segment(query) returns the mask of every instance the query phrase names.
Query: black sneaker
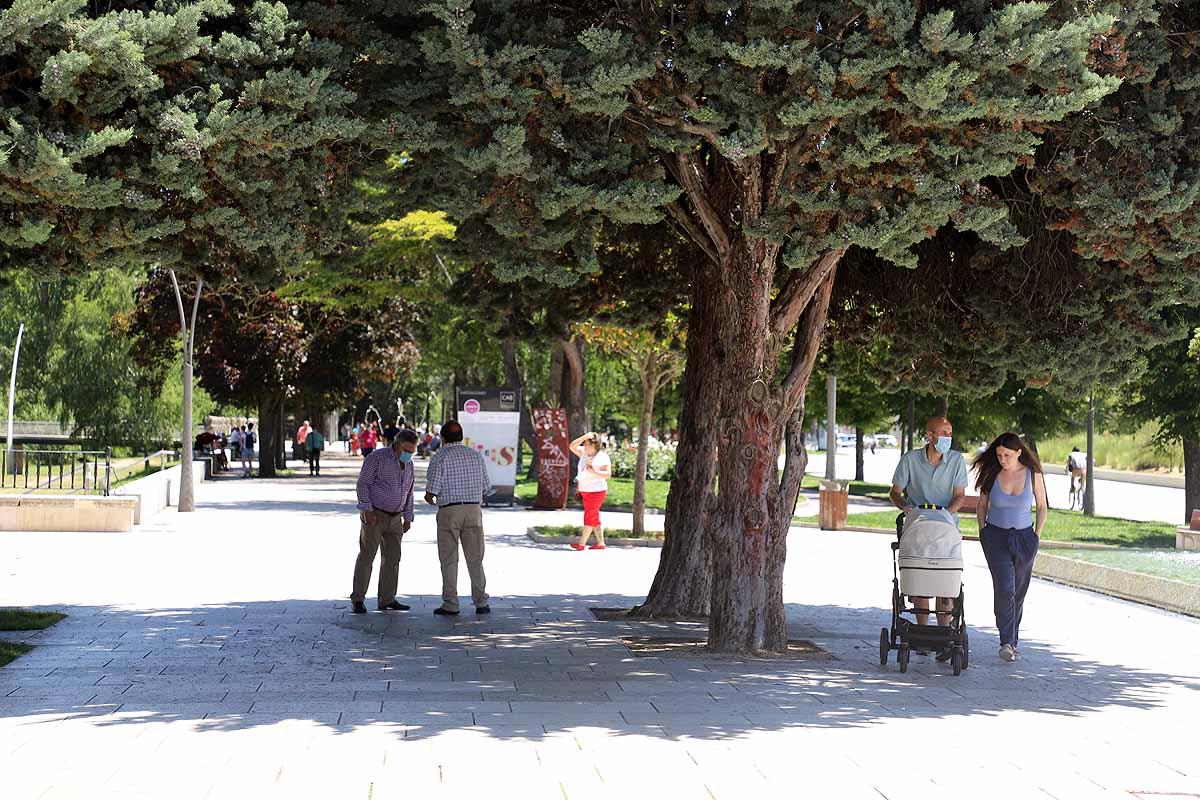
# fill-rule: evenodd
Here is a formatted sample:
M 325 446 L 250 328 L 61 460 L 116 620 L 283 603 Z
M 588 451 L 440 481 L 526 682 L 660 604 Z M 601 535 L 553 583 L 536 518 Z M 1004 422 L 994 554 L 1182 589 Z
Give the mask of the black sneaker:
M 457 611 L 452 611 L 444 608 L 440 607 L 436 609 L 432 612 L 436 615 L 447 615 L 452 616 L 457 615 L 461 612 Z
M 475 613 L 478 615 L 490 614 L 491 612 L 490 606 L 476 607 Z
M 367 614 L 367 609 L 364 603 L 360 601 L 352 601 L 352 613 L 357 614 Z
M 389 604 L 385 605 L 381 605 L 378 607 L 380 611 L 410 611 L 410 606 L 402 604 L 394 600 Z

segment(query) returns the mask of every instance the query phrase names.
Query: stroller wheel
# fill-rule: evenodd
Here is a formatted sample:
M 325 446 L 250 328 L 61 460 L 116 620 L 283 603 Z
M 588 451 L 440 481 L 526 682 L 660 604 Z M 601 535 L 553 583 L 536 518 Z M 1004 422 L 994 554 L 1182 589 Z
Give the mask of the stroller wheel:
M 953 651 L 951 657 L 951 664 L 954 676 L 957 676 L 961 674 L 963 667 L 963 655 L 962 650 L 956 647 Z
M 969 640 L 968 633 L 964 627 L 961 638 L 962 640 L 962 669 L 967 669 L 969 665 Z
M 898 655 L 898 661 L 901 674 L 902 673 L 906 673 L 908 668 L 910 653 L 909 649 L 907 645 L 901 645 Z
M 880 664 L 882 666 L 886 665 L 890 646 L 889 630 L 886 628 L 881 629 L 879 650 Z

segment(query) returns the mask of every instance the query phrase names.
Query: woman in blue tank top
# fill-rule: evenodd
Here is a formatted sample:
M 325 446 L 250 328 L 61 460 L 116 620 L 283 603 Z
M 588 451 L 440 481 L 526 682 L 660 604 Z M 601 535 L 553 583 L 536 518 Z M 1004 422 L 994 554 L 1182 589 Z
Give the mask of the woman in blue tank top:
M 1001 644 L 999 655 L 1002 660 L 1012 662 L 1019 658 L 1018 641 L 1024 601 L 1032 576 L 1032 570 L 1048 508 L 1043 471 L 1039 460 L 1016 433 L 1007 432 L 996 438 L 986 450 L 975 459 L 973 467 L 977 474 L 976 485 L 980 497 L 977 510 L 981 544 L 993 579 L 995 616 Z M 1036 521 L 1031 510 L 1036 505 Z

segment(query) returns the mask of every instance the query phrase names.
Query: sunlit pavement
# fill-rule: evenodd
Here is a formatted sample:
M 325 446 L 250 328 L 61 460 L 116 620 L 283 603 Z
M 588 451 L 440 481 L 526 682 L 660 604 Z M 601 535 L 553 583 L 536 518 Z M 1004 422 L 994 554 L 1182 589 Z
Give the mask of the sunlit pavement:
M 523 534 L 535 522 L 576 520 L 578 512 L 538 513 L 500 508 L 486 512 L 491 616 L 433 617 L 440 585 L 431 513 L 423 508 L 404 549 L 400 589 L 414 607 L 411 613 L 350 615 L 347 596 L 358 536 L 351 489 L 357 463 L 331 457 L 321 479 L 234 480 L 202 485 L 196 514 L 168 513 L 132 534 L 1 534 L 0 605 L 59 606 L 71 616 L 50 631 L 26 637 L 40 647 L 0 671 L 0 797 L 9 798 L 379 798 L 384 797 L 659 798 L 1147 798 L 1200 792 L 1194 730 L 1200 715 L 1200 621 L 1038 581 L 1029 592 L 1019 664 L 1001 664 L 990 618 L 990 582 L 977 544 L 967 543 L 966 593 L 974 663 L 961 677 L 921 656 L 906 675 L 878 666 L 877 635 L 888 619 L 891 566 L 887 536 L 793 530 L 784 588 L 792 634 L 824 647 L 835 661 L 741 661 L 633 656 L 621 636 L 703 636 L 703 625 L 599 622 L 589 607 L 628 607 L 642 599 L 657 566 L 658 550 L 638 548 L 580 552 L 533 544 Z M 628 515 L 606 514 L 608 524 L 627 522 Z

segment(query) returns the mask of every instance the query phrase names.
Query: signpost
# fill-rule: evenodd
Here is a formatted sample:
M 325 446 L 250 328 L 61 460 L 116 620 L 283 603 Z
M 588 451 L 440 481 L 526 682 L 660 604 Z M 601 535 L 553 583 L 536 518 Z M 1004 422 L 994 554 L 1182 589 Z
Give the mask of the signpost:
M 538 492 L 534 508 L 545 509 L 561 509 L 567 506 L 570 483 L 570 465 L 568 423 L 565 410 L 561 408 L 539 408 L 532 411 L 532 416 L 538 451 Z
M 478 450 L 484 455 L 490 480 L 495 492 L 484 500 L 486 505 L 506 504 L 512 505 L 514 501 L 519 443 L 521 399 L 520 391 L 496 388 L 457 388 L 456 393 L 457 418 L 464 431 L 464 443 Z

